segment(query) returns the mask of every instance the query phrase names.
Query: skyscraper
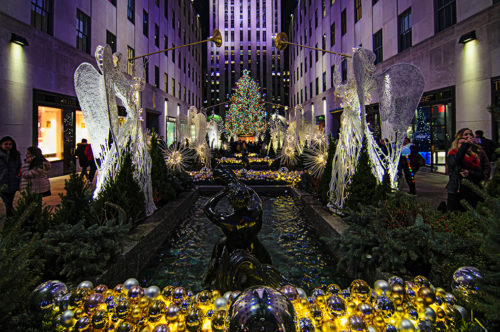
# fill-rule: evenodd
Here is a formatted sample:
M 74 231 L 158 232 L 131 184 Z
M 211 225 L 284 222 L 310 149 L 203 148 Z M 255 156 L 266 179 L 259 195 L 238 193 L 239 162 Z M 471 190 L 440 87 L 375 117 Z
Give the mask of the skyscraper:
M 244 69 L 250 70 L 250 76 L 260 85 L 263 100 L 277 104 L 289 103 L 285 98 L 284 81 L 288 79 L 284 74 L 284 55 L 274 47 L 273 36 L 280 32 L 281 26 L 281 0 L 210 0 L 209 19 L 210 30 L 219 29 L 222 35 L 223 45 L 218 48 L 211 42 L 207 47 L 207 70 L 205 74 L 205 94 L 204 107 L 210 107 L 228 101 L 235 83 L 242 75 Z M 216 113 L 224 114 L 225 105 L 212 108 Z M 267 104 L 266 108 L 268 112 L 274 107 Z

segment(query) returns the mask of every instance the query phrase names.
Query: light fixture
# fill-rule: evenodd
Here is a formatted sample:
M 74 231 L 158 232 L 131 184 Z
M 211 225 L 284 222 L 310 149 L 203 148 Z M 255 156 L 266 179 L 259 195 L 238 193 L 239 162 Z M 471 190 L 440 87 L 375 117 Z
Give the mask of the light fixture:
M 29 46 L 29 44 L 26 38 L 23 37 L 14 33 L 12 33 L 10 42 L 12 42 L 22 46 Z
M 469 32 L 464 34 L 460 37 L 459 42 L 460 43 L 464 44 L 470 41 L 477 39 L 475 30 L 473 30 Z

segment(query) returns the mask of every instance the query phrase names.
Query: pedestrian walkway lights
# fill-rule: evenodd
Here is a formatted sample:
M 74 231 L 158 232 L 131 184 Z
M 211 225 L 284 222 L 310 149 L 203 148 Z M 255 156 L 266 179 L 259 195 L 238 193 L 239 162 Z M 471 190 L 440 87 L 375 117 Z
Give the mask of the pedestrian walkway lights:
M 184 47 L 191 46 L 207 42 L 209 41 L 214 42 L 217 47 L 220 47 L 222 44 L 222 37 L 220 32 L 218 29 L 214 29 L 212 35 L 208 39 L 191 43 L 161 50 L 143 55 L 127 59 L 129 60 L 127 61 L 132 62 L 137 59 L 150 56 L 155 54 L 169 51 Z
M 289 42 L 287 34 L 284 32 L 280 32 L 275 38 L 275 45 L 278 50 L 284 50 L 287 46 L 288 45 L 294 45 L 300 47 L 312 49 L 318 51 L 324 52 L 332 54 L 340 55 L 344 57 L 348 57 L 350 58 L 353 56 L 346 54 L 340 53 L 322 49 L 312 47 L 304 45 Z

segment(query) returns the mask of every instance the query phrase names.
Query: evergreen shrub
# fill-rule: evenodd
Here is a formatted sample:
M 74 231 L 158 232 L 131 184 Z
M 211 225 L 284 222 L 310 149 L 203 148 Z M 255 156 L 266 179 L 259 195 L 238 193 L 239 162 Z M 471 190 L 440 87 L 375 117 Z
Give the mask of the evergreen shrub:
M 460 233 L 456 231 L 441 231 L 442 214 L 416 201 L 414 197 L 405 193 L 396 192 L 388 196 L 387 200 L 379 202 L 377 206 L 365 205 L 358 205 L 358 210 L 351 210 L 345 221 L 349 223 L 350 227 L 339 239 L 324 239 L 339 252 L 339 259 L 337 263 L 337 272 L 349 278 L 360 278 L 372 282 L 378 278 L 376 272 L 380 271 L 410 279 L 417 275 L 425 275 L 435 284 L 446 288 L 450 287 L 451 275 L 460 266 L 471 265 L 483 269 L 486 261 L 483 253 L 480 249 L 481 240 L 473 233 Z M 454 221 L 455 215 L 447 214 L 445 220 L 449 215 Z
M 92 214 L 91 208 L 92 200 L 92 189 L 90 183 L 83 180 L 83 175 L 79 174 L 73 173 L 65 183 L 64 187 L 65 191 L 64 194 L 59 194 L 60 198 L 60 203 L 56 209 L 53 218 L 55 224 L 67 223 L 68 224 L 75 224 L 83 220 L 87 227 L 95 222 L 95 218 Z
M 139 185 L 134 178 L 134 165 L 132 164 L 130 152 L 127 150 L 122 155 L 122 160 L 119 171 L 114 180 L 105 184 L 103 189 L 99 194 L 97 199 L 92 205 L 93 212 L 99 220 L 99 224 L 103 224 L 108 220 L 118 218 L 117 210 L 111 207 L 107 202 L 113 203 L 123 208 L 127 217 L 127 222 L 135 226 L 145 219 L 146 215 L 145 210 L 145 200 L 144 195 Z
M 176 192 L 171 183 L 169 176 L 169 171 L 158 143 L 158 139 L 159 139 L 157 135 L 152 135 L 150 142 L 150 153 L 152 162 L 151 169 L 151 178 L 153 191 L 153 195 L 154 201 L 157 207 L 161 206 L 172 200 L 176 199 Z

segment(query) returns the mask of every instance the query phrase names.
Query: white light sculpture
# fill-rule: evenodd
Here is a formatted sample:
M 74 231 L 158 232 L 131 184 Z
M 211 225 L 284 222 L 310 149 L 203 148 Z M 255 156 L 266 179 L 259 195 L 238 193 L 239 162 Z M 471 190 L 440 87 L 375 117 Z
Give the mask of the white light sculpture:
M 142 126 L 140 101 L 138 96 L 144 85 L 143 79 L 139 77 L 129 77 L 120 70 L 120 54 L 112 55 L 110 45 L 96 47 L 95 56 L 100 73 L 90 63 L 82 63 L 75 71 L 74 79 L 76 92 L 88 130 L 95 158 L 101 160 L 98 164 L 98 172 L 94 197 L 97 198 L 105 184 L 113 180 L 119 169 L 123 152 L 129 145 L 133 165 L 135 166 L 134 177 L 144 192 L 146 205 L 146 214 L 151 215 L 156 208 L 153 202 L 151 180 L 151 160 Z M 127 113 L 126 121 L 119 127 L 118 120 L 117 97 L 120 99 Z M 107 140 L 111 134 L 112 142 Z
M 417 67 L 407 64 L 398 64 L 391 67 L 378 76 L 374 75 L 375 68 L 373 64 L 375 57 L 372 51 L 358 48 L 354 50 L 353 59 L 353 65 L 354 79 L 350 78 L 346 84 L 340 84 L 340 75 L 336 70 L 334 84 L 337 92 L 342 98 L 341 106 L 344 110 L 341 119 L 341 128 L 336 153 L 333 160 L 332 175 L 330 186 L 330 201 L 329 206 L 332 210 L 337 212 L 341 210 L 348 194 L 346 189 L 356 170 L 359 155 L 364 139 L 366 139 L 367 147 L 371 169 L 378 182 L 382 182 L 385 170 L 389 172 L 392 187 L 397 187 L 397 167 L 399 162 L 404 134 L 411 122 L 415 110 L 421 97 L 424 87 L 423 75 Z M 375 140 L 366 123 L 365 104 L 370 102 L 372 93 L 376 86 L 380 104 L 381 127 L 382 137 L 388 140 L 388 153 L 384 154 Z

